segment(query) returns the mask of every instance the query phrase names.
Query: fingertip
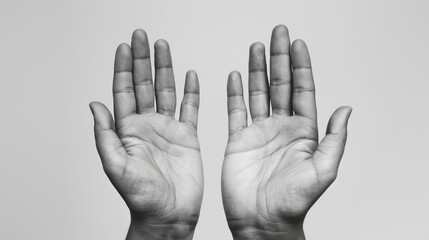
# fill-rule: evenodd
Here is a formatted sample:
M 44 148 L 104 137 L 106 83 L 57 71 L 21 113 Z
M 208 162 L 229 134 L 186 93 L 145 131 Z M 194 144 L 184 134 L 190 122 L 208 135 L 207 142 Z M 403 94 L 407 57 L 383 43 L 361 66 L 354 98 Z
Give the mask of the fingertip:
M 288 29 L 285 25 L 281 24 L 276 25 L 273 29 L 273 34 L 289 34 L 289 30 Z
M 278 25 L 272 30 L 271 41 L 270 50 L 271 54 L 288 54 L 290 51 L 290 45 L 289 32 L 286 26 L 282 25 Z
M 196 71 L 192 70 L 188 70 L 186 74 L 185 87 L 185 93 L 199 93 L 199 84 L 198 77 Z
M 100 105 L 104 106 L 103 104 L 97 101 L 91 101 L 89 104 L 90 110 L 92 111 L 93 115 L 96 110 Z
M 230 72 L 228 78 L 230 80 L 241 79 L 241 75 L 239 71 L 235 70 L 234 70 Z
M 351 114 L 353 110 L 354 109 L 350 106 L 346 106 L 344 107 L 348 108 L 349 114 L 350 116 Z
M 91 111 L 93 111 L 93 107 L 96 103 L 97 102 L 93 101 L 88 104 L 88 105 Z
M 90 110 L 92 115 L 94 119 L 94 123 L 95 121 L 95 115 L 94 108 L 95 102 L 90 102 L 89 105 Z
M 129 45 L 125 43 L 121 43 L 117 48 L 115 56 L 115 72 L 126 71 L 131 71 L 132 67 L 132 56 L 131 49 Z
M 155 42 L 154 46 L 156 50 L 169 50 L 169 45 L 167 41 L 163 39 L 159 39 Z
M 347 106 L 342 106 L 335 110 L 330 119 L 328 124 L 327 133 L 339 133 L 344 130 L 346 130 L 348 124 L 348 120 L 350 116 L 352 109 L 351 107 Z
M 198 76 L 196 72 L 197 71 L 190 69 L 192 70 L 188 70 L 186 73 L 186 80 L 194 80 L 192 81 L 197 80 L 198 82 Z
M 95 123 L 101 127 L 103 129 L 112 129 L 114 128 L 113 123 L 113 119 L 111 114 L 107 107 L 102 103 L 94 101 L 90 103 L 90 108 L 93 114 Z
M 228 77 L 227 90 L 228 96 L 243 95 L 243 89 L 242 85 L 241 76 L 240 72 L 233 70 L 235 71 L 230 72 L 229 76 Z
M 251 45 L 249 50 L 251 55 L 253 54 L 264 53 L 265 51 L 265 45 L 263 43 L 259 42 L 255 42 Z
M 155 67 L 158 68 L 162 68 L 167 67 L 172 68 L 172 61 L 169 44 L 168 43 L 167 41 L 163 39 L 160 39 L 155 42 Z
M 300 49 L 305 49 L 307 46 L 304 40 L 300 39 L 297 39 L 293 41 L 292 46 L 293 48 Z
M 249 53 L 249 72 L 259 72 L 264 71 L 266 70 L 265 51 L 265 45 L 259 42 L 255 42 L 250 46 Z
M 127 54 L 129 52 L 130 48 L 129 44 L 125 43 L 122 43 L 118 45 L 117 49 L 116 54 Z
M 135 38 L 145 38 L 147 37 L 147 33 L 142 29 L 138 28 L 139 29 L 135 29 L 133 32 L 132 36 L 133 40 Z
M 348 106 L 344 106 L 347 110 L 347 117 L 346 122 L 347 120 L 346 125 L 348 124 L 348 121 L 352 113 L 353 109 L 352 107 Z
M 292 55 L 296 55 L 296 54 L 308 52 L 308 48 L 306 44 L 303 40 L 299 39 L 293 41 L 292 45 L 291 50 Z
M 295 40 L 292 44 L 291 51 L 292 65 L 294 69 L 297 68 L 311 68 L 311 62 L 309 52 L 306 44 L 303 40 L 299 39 Z
M 141 29 L 137 29 L 133 32 L 132 37 L 131 46 L 133 57 L 134 58 L 149 58 L 150 56 L 150 52 L 147 35 L 145 31 Z
M 131 59 L 131 57 L 132 55 L 130 46 L 126 43 L 122 43 L 118 45 L 115 55 L 115 63 L 118 64 L 122 63 L 124 60 Z M 117 64 L 116 66 L 118 66 Z
M 344 123 L 344 128 L 346 128 L 348 124 L 348 121 L 352 112 L 353 109 L 349 106 L 343 106 L 341 107 L 337 110 L 341 112 L 337 114 L 339 114 L 341 119 L 343 119 Z
M 92 101 L 88 104 L 91 106 L 92 105 L 96 105 L 103 104 L 97 101 Z
M 94 123 L 95 124 L 97 123 L 99 118 L 99 114 L 97 109 L 97 105 L 100 103 L 94 101 L 89 103 L 89 107 L 92 114 L 93 115 Z
M 335 114 L 343 114 L 349 116 L 351 113 L 353 109 L 353 108 L 347 105 L 343 106 L 342 106 L 337 109 L 336 110 L 334 113 Z

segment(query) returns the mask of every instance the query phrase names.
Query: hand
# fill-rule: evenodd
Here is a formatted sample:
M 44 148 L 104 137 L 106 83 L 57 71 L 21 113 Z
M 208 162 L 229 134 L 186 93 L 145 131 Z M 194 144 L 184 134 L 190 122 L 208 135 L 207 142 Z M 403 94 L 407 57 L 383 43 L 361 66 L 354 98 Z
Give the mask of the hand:
M 103 104 L 96 102 L 90 104 L 95 121 L 95 137 L 97 147 L 105 172 L 130 209 L 131 215 L 131 224 L 127 239 L 191 239 L 199 216 L 203 192 L 203 171 L 197 132 L 197 119 L 199 103 L 199 85 L 196 73 L 190 70 L 186 76 L 185 90 L 179 121 L 175 119 L 176 100 L 175 85 L 170 52 L 168 42 L 159 39 L 155 44 L 155 90 L 153 86 L 149 47 L 147 36 L 143 30 L 137 30 L 133 33 L 131 48 L 126 44 L 121 44 L 116 51 L 113 88 L 115 123 L 109 111 Z M 156 113 L 154 107 L 154 95 L 156 99 Z
M 268 83 L 264 45 L 257 42 L 250 47 L 249 68 L 249 106 L 253 124 L 247 127 L 247 112 L 244 102 L 241 78 L 239 72 L 232 72 L 229 76 L 227 89 L 228 95 L 229 133 L 222 173 L 222 193 L 225 211 L 229 226 L 235 239 L 305 239 L 302 226 L 305 215 L 309 209 L 335 179 L 345 146 L 347 132 L 346 127 L 351 111 L 351 107 L 342 107 L 336 110 L 329 122 L 325 138 L 319 144 L 314 87 L 309 54 L 305 43 L 300 40 L 295 41 L 291 47 L 287 28 L 283 26 L 276 26 L 272 34 L 270 52 L 270 84 Z M 273 112 L 270 116 L 270 98 Z

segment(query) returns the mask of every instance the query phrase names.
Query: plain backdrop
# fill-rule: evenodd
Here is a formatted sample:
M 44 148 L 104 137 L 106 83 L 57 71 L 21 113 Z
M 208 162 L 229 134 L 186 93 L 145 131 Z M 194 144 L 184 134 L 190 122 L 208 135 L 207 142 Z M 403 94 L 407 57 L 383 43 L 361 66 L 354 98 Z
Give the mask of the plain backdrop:
M 213 240 L 232 239 L 225 219 L 221 201 L 220 174 L 227 134 L 226 87 L 227 74 L 232 70 L 240 70 L 247 90 L 248 47 L 255 41 L 263 42 L 268 49 L 272 27 L 280 23 L 288 26 L 292 39 L 302 38 L 307 42 L 312 59 L 316 84 L 320 134 L 324 134 L 328 117 L 340 105 L 351 105 L 354 109 L 349 125 L 349 138 L 337 180 L 310 210 L 305 222 L 305 231 L 308 239 L 336 240 L 391 239 L 428 239 L 429 193 L 429 160 L 427 156 L 429 129 L 428 101 L 429 5 L 427 1 L 146 1 L 57 1 L 4 1 L 0 2 L 0 106 L 1 114 L 0 127 L 0 239 L 124 239 L 129 223 L 128 209 L 103 172 L 94 144 L 92 118 L 88 106 L 89 101 L 99 100 L 112 109 L 111 88 L 115 47 L 122 42 L 130 43 L 132 31 L 137 28 L 146 29 L 151 45 L 159 38 L 167 39 L 171 46 L 179 102 L 182 97 L 185 72 L 194 68 L 199 74 L 201 89 L 199 134 L 204 164 L 205 190 L 200 220 L 196 228 L 195 239 Z

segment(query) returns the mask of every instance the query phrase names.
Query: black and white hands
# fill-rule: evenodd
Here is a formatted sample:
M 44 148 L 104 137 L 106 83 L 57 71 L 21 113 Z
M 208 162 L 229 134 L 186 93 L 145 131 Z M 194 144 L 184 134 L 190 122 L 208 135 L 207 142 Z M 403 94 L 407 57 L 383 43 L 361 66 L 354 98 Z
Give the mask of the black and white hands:
M 185 91 L 182 103 L 179 121 L 175 119 L 176 101 L 175 83 L 169 46 L 166 41 L 160 40 L 155 43 L 155 86 L 153 86 L 149 46 L 147 35 L 143 30 L 137 30 L 133 33 L 131 48 L 126 44 L 121 44 L 116 51 L 113 87 L 115 122 L 108 110 L 103 104 L 96 102 L 90 104 L 95 120 L 95 136 L 97 148 L 107 175 L 130 209 L 131 217 L 131 225 L 127 236 L 127 240 L 142 239 L 191 239 L 198 220 L 203 194 L 203 171 L 199 144 L 197 134 L 197 124 L 199 101 L 199 82 L 195 72 L 189 71 L 186 76 Z
M 297 39 L 291 47 L 287 27 L 277 26 L 273 31 L 270 50 L 270 81 L 268 81 L 264 46 L 260 43 L 253 44 L 250 49 L 249 64 L 249 107 L 253 123 L 248 127 L 240 74 L 234 71 L 229 75 L 227 90 L 228 94 L 229 136 L 222 172 L 222 193 L 224 206 L 229 226 L 235 239 L 305 239 L 302 228 L 304 218 L 308 210 L 335 179 L 345 146 L 347 121 L 351 112 L 351 107 L 342 107 L 336 110 L 329 122 L 326 136 L 319 144 L 318 135 L 314 86 L 308 50 L 304 42 Z M 176 98 L 171 56 L 167 42 L 159 39 L 155 44 L 155 88 L 152 81 L 149 46 L 146 34 L 143 30 L 136 30 L 133 34 L 131 48 L 126 43 L 119 46 L 116 53 L 113 89 L 115 122 L 108 109 L 103 104 L 96 102 L 89 104 L 94 115 L 96 144 L 105 172 L 130 209 L 132 222 L 126 239 L 191 239 L 198 220 L 203 192 L 203 176 L 201 156 L 196 130 L 199 101 L 199 85 L 196 73 L 190 70 L 186 76 L 185 90 L 179 121 L 175 120 Z M 270 101 L 272 110 L 270 115 Z
M 270 51 L 270 79 L 268 83 L 264 44 L 256 43 L 250 47 L 249 66 L 249 105 L 252 124 L 247 126 L 247 112 L 243 97 L 243 89 L 240 74 L 233 71 L 229 76 L 227 89 L 228 95 L 229 135 L 222 172 L 222 197 L 229 226 L 235 239 L 305 239 L 302 226 L 305 215 L 309 209 L 335 179 L 340 161 L 344 150 L 347 132 L 346 125 L 351 112 L 351 107 L 342 107 L 336 110 L 329 122 L 326 135 L 319 144 L 315 95 L 315 91 L 308 49 L 303 41 L 297 40 L 290 46 L 288 30 L 285 26 L 276 26 L 272 33 Z M 270 114 L 270 101 L 272 108 L 272 114 Z

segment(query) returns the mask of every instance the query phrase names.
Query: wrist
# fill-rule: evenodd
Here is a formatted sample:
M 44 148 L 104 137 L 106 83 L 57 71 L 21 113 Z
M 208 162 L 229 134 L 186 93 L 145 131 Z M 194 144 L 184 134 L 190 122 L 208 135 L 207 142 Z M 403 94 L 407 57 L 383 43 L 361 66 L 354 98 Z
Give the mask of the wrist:
M 152 224 L 147 222 L 143 223 L 137 220 L 132 219 L 130 225 L 127 236 L 126 240 L 166 240 L 171 239 L 184 240 L 188 240 L 193 238 L 194 230 L 196 225 L 184 223 L 177 223 L 171 222 L 163 224 Z
M 297 222 L 299 223 L 289 224 L 284 223 L 280 224 L 259 224 L 245 225 L 229 224 L 234 240 L 247 240 L 252 239 L 256 240 L 259 239 L 270 240 L 268 239 L 279 240 L 283 239 L 286 240 L 305 240 L 305 237 L 303 229 L 303 222 Z

